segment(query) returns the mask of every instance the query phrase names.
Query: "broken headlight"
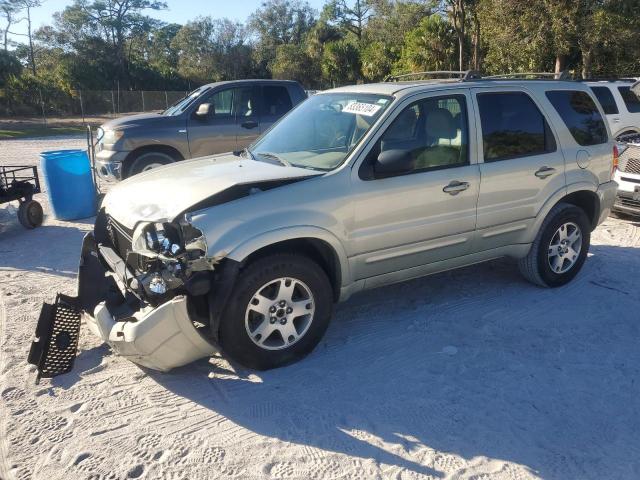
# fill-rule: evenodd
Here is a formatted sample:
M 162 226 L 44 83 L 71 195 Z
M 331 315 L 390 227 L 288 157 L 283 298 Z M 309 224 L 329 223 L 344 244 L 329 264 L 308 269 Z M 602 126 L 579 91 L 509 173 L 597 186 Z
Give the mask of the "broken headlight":
M 154 258 L 159 256 L 170 257 L 175 257 L 183 252 L 182 240 L 179 228 L 169 223 L 144 223 L 137 226 L 132 237 L 132 251 L 138 254 Z

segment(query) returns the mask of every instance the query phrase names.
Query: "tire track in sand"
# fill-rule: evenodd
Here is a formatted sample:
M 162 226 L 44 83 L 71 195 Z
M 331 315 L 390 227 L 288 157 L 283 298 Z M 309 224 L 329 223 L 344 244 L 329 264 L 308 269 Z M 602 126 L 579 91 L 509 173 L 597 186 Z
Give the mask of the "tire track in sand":
M 7 419 L 5 418 L 5 414 L 0 414 L 0 478 L 9 480 L 9 469 L 7 464 L 8 460 L 7 433 Z M 3 384 L 2 379 L 4 375 L 6 361 L 5 356 L 6 354 L 5 341 L 6 309 L 4 301 L 4 295 L 1 289 L 0 292 L 0 388 Z M 3 407 L 0 412 L 6 412 L 9 410 Z

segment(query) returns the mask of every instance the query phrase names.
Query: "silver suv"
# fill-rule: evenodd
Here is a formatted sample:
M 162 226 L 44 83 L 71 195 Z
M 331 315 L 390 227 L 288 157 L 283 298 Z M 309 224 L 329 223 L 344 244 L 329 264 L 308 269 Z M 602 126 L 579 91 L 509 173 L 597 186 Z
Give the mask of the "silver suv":
M 108 192 L 93 233 L 84 238 L 77 305 L 89 328 L 118 352 L 136 362 L 158 370 L 169 370 L 221 349 L 240 364 L 257 369 L 277 367 L 299 359 L 311 351 L 326 331 L 336 301 L 344 301 L 356 292 L 505 256 L 517 259 L 524 277 L 542 287 L 560 287 L 577 275 L 586 259 L 592 230 L 607 217 L 615 200 L 616 184 L 611 180 L 615 150 L 601 111 L 588 87 L 582 83 L 547 80 L 473 80 L 465 81 L 422 81 L 350 86 L 316 94 L 298 106 L 244 152 L 200 158 L 156 169 L 123 182 Z

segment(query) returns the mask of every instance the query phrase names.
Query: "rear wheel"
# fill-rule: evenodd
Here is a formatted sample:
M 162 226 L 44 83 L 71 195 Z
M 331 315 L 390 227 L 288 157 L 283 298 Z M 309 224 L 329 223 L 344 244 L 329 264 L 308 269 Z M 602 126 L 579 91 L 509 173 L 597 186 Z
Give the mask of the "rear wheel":
M 27 200 L 20 203 L 18 211 L 18 218 L 20 223 L 27 229 L 33 229 L 39 226 L 43 223 L 43 210 L 41 205 L 36 200 Z
M 270 369 L 291 363 L 307 355 L 318 343 L 326 330 L 333 312 L 333 297 L 330 282 L 322 268 L 307 257 L 290 254 L 277 254 L 258 260 L 247 267 L 240 275 L 228 302 L 228 306 L 221 319 L 219 337 L 222 348 L 231 358 L 245 366 L 260 370 Z
M 135 159 L 129 168 L 128 171 L 127 177 L 160 167 L 174 162 L 174 158 L 167 154 L 162 152 L 148 152 L 142 154 Z
M 560 203 L 552 209 L 543 223 L 533 244 L 527 256 L 519 261 L 520 272 L 531 282 L 544 287 L 557 287 L 565 284 L 572 280 L 580 270 L 586 258 L 590 244 L 590 234 L 591 230 L 588 218 L 583 210 L 573 205 Z

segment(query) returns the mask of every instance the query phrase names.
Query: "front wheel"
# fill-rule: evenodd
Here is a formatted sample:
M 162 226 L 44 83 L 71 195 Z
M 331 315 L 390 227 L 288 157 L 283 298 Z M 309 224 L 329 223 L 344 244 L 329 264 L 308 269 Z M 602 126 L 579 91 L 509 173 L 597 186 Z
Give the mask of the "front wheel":
M 127 173 L 127 177 L 151 170 L 174 162 L 174 159 L 168 154 L 161 152 L 148 152 L 142 154 L 133 161 Z
M 527 256 L 519 261 L 519 268 L 524 277 L 533 283 L 545 287 L 557 287 L 565 284 L 572 280 L 580 270 L 586 258 L 590 245 L 590 234 L 591 230 L 588 218 L 583 210 L 573 205 L 560 203 L 551 210 L 542 225 Z
M 333 312 L 333 298 L 331 285 L 323 269 L 309 258 L 293 254 L 277 254 L 258 260 L 251 264 L 240 274 L 220 323 L 219 335 L 221 347 L 232 359 L 245 366 L 259 370 L 264 370 L 289 364 L 307 355 L 319 342 L 327 328 Z

